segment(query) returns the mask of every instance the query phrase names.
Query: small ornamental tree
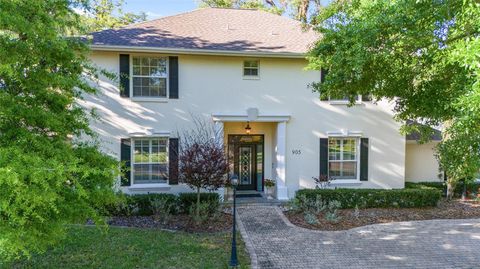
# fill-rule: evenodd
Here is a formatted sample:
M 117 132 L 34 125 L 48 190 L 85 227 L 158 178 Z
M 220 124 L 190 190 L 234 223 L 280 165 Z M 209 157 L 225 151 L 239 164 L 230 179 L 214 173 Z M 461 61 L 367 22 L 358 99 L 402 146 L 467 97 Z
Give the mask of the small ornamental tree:
M 194 119 L 195 127 L 179 135 L 180 139 L 179 168 L 180 180 L 196 191 L 197 197 L 195 212 L 197 220 L 199 216 L 200 194 L 201 189 L 205 189 L 213 191 L 225 185 L 226 181 L 226 175 L 228 171 L 228 164 L 227 159 L 219 131 L 213 127 L 198 119 Z

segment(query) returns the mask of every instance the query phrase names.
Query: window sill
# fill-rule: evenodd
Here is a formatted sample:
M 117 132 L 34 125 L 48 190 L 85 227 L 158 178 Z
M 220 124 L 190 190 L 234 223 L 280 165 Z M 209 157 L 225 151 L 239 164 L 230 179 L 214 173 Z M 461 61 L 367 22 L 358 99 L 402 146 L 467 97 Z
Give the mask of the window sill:
M 361 185 L 362 183 L 363 182 L 356 179 L 353 179 L 349 180 L 345 179 L 343 180 L 332 180 L 330 184 L 333 185 Z
M 260 80 L 260 77 L 258 76 L 243 76 L 243 79 L 246 80 Z
M 330 105 L 344 105 L 346 106 L 350 104 L 350 102 L 349 101 L 345 101 L 339 100 L 337 101 L 328 101 Z M 364 105 L 366 104 L 361 101 L 356 101 L 354 104 L 355 106 L 360 105 Z
M 133 191 L 140 190 L 154 190 L 152 189 L 159 190 L 170 190 L 171 188 L 171 186 L 166 183 L 160 183 L 156 184 L 134 184 L 129 187 L 128 188 L 128 189 Z
M 156 98 L 140 97 L 131 97 L 130 99 L 135 102 L 154 102 L 163 103 L 167 103 L 169 99 L 165 97 L 160 98 Z

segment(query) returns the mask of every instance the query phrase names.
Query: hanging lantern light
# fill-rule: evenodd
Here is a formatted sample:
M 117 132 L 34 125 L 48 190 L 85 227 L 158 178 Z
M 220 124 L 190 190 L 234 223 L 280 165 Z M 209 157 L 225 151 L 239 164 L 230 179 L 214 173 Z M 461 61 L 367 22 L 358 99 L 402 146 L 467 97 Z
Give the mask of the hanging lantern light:
M 250 134 L 251 130 L 251 128 L 248 121 L 247 122 L 247 127 L 246 125 L 245 130 L 246 134 Z

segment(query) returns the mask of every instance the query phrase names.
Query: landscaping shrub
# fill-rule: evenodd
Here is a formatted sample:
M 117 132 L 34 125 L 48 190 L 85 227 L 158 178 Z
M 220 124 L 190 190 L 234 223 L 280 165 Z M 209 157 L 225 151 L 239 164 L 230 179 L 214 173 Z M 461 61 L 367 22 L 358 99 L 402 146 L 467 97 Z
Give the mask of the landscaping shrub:
M 382 208 L 395 207 L 406 208 L 421 207 L 436 206 L 441 196 L 441 191 L 433 188 L 426 188 L 422 189 L 396 189 L 392 190 L 370 189 L 304 189 L 297 191 L 296 196 L 297 197 L 305 196 L 307 200 L 316 200 L 320 199 L 327 204 L 332 201 L 337 201 L 341 204 L 341 208 L 353 208 L 357 207 L 364 208 Z
M 421 182 L 417 183 L 407 182 L 405 185 L 406 188 L 413 189 L 417 189 L 434 188 L 442 191 L 443 196 L 446 196 L 447 189 L 446 183 L 442 182 Z M 473 195 L 477 194 L 479 190 L 480 186 L 480 182 L 471 182 L 471 181 L 466 183 L 466 190 L 468 194 Z M 454 193 L 454 197 L 461 197 L 462 195 L 463 190 L 464 186 L 464 182 L 461 181 L 457 183 Z
M 180 208 L 182 212 L 189 213 L 191 208 L 193 204 L 196 204 L 197 200 L 197 194 L 195 193 L 181 193 L 179 196 L 179 200 Z M 215 208 L 218 209 L 220 204 L 220 196 L 216 193 L 201 193 L 200 196 L 200 202 L 208 202 L 211 209 L 212 211 L 214 207 Z
M 177 213 L 178 201 L 177 196 L 173 194 L 159 193 L 152 193 L 150 194 L 123 195 L 124 197 L 122 198 L 123 202 L 110 210 L 109 211 L 110 215 L 119 215 L 128 216 L 132 215 L 147 216 L 154 214 L 154 210 L 158 210 L 158 208 L 154 208 L 154 205 L 152 205 L 152 201 L 164 200 L 164 206 L 168 207 L 170 211 L 169 213 L 173 214 Z
M 165 223 L 167 223 L 170 219 L 173 213 L 179 211 L 177 210 L 178 206 L 177 203 L 173 203 L 168 199 L 166 199 L 157 197 L 152 199 L 151 199 L 150 203 L 151 205 L 152 213 L 154 217 L 155 220 Z

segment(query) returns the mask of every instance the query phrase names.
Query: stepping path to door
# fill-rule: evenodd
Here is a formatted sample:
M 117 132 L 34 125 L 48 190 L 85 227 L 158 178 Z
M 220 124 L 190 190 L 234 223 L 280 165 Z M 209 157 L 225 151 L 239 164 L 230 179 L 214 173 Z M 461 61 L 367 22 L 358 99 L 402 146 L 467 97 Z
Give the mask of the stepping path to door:
M 282 213 L 279 207 L 271 206 L 245 206 L 238 209 L 239 227 L 252 259 L 252 268 L 360 268 L 364 269 L 373 268 L 433 268 L 438 269 L 449 268 L 480 268 L 480 219 L 452 220 L 440 220 L 401 222 L 366 226 L 344 231 L 314 231 L 295 226 L 288 221 Z

